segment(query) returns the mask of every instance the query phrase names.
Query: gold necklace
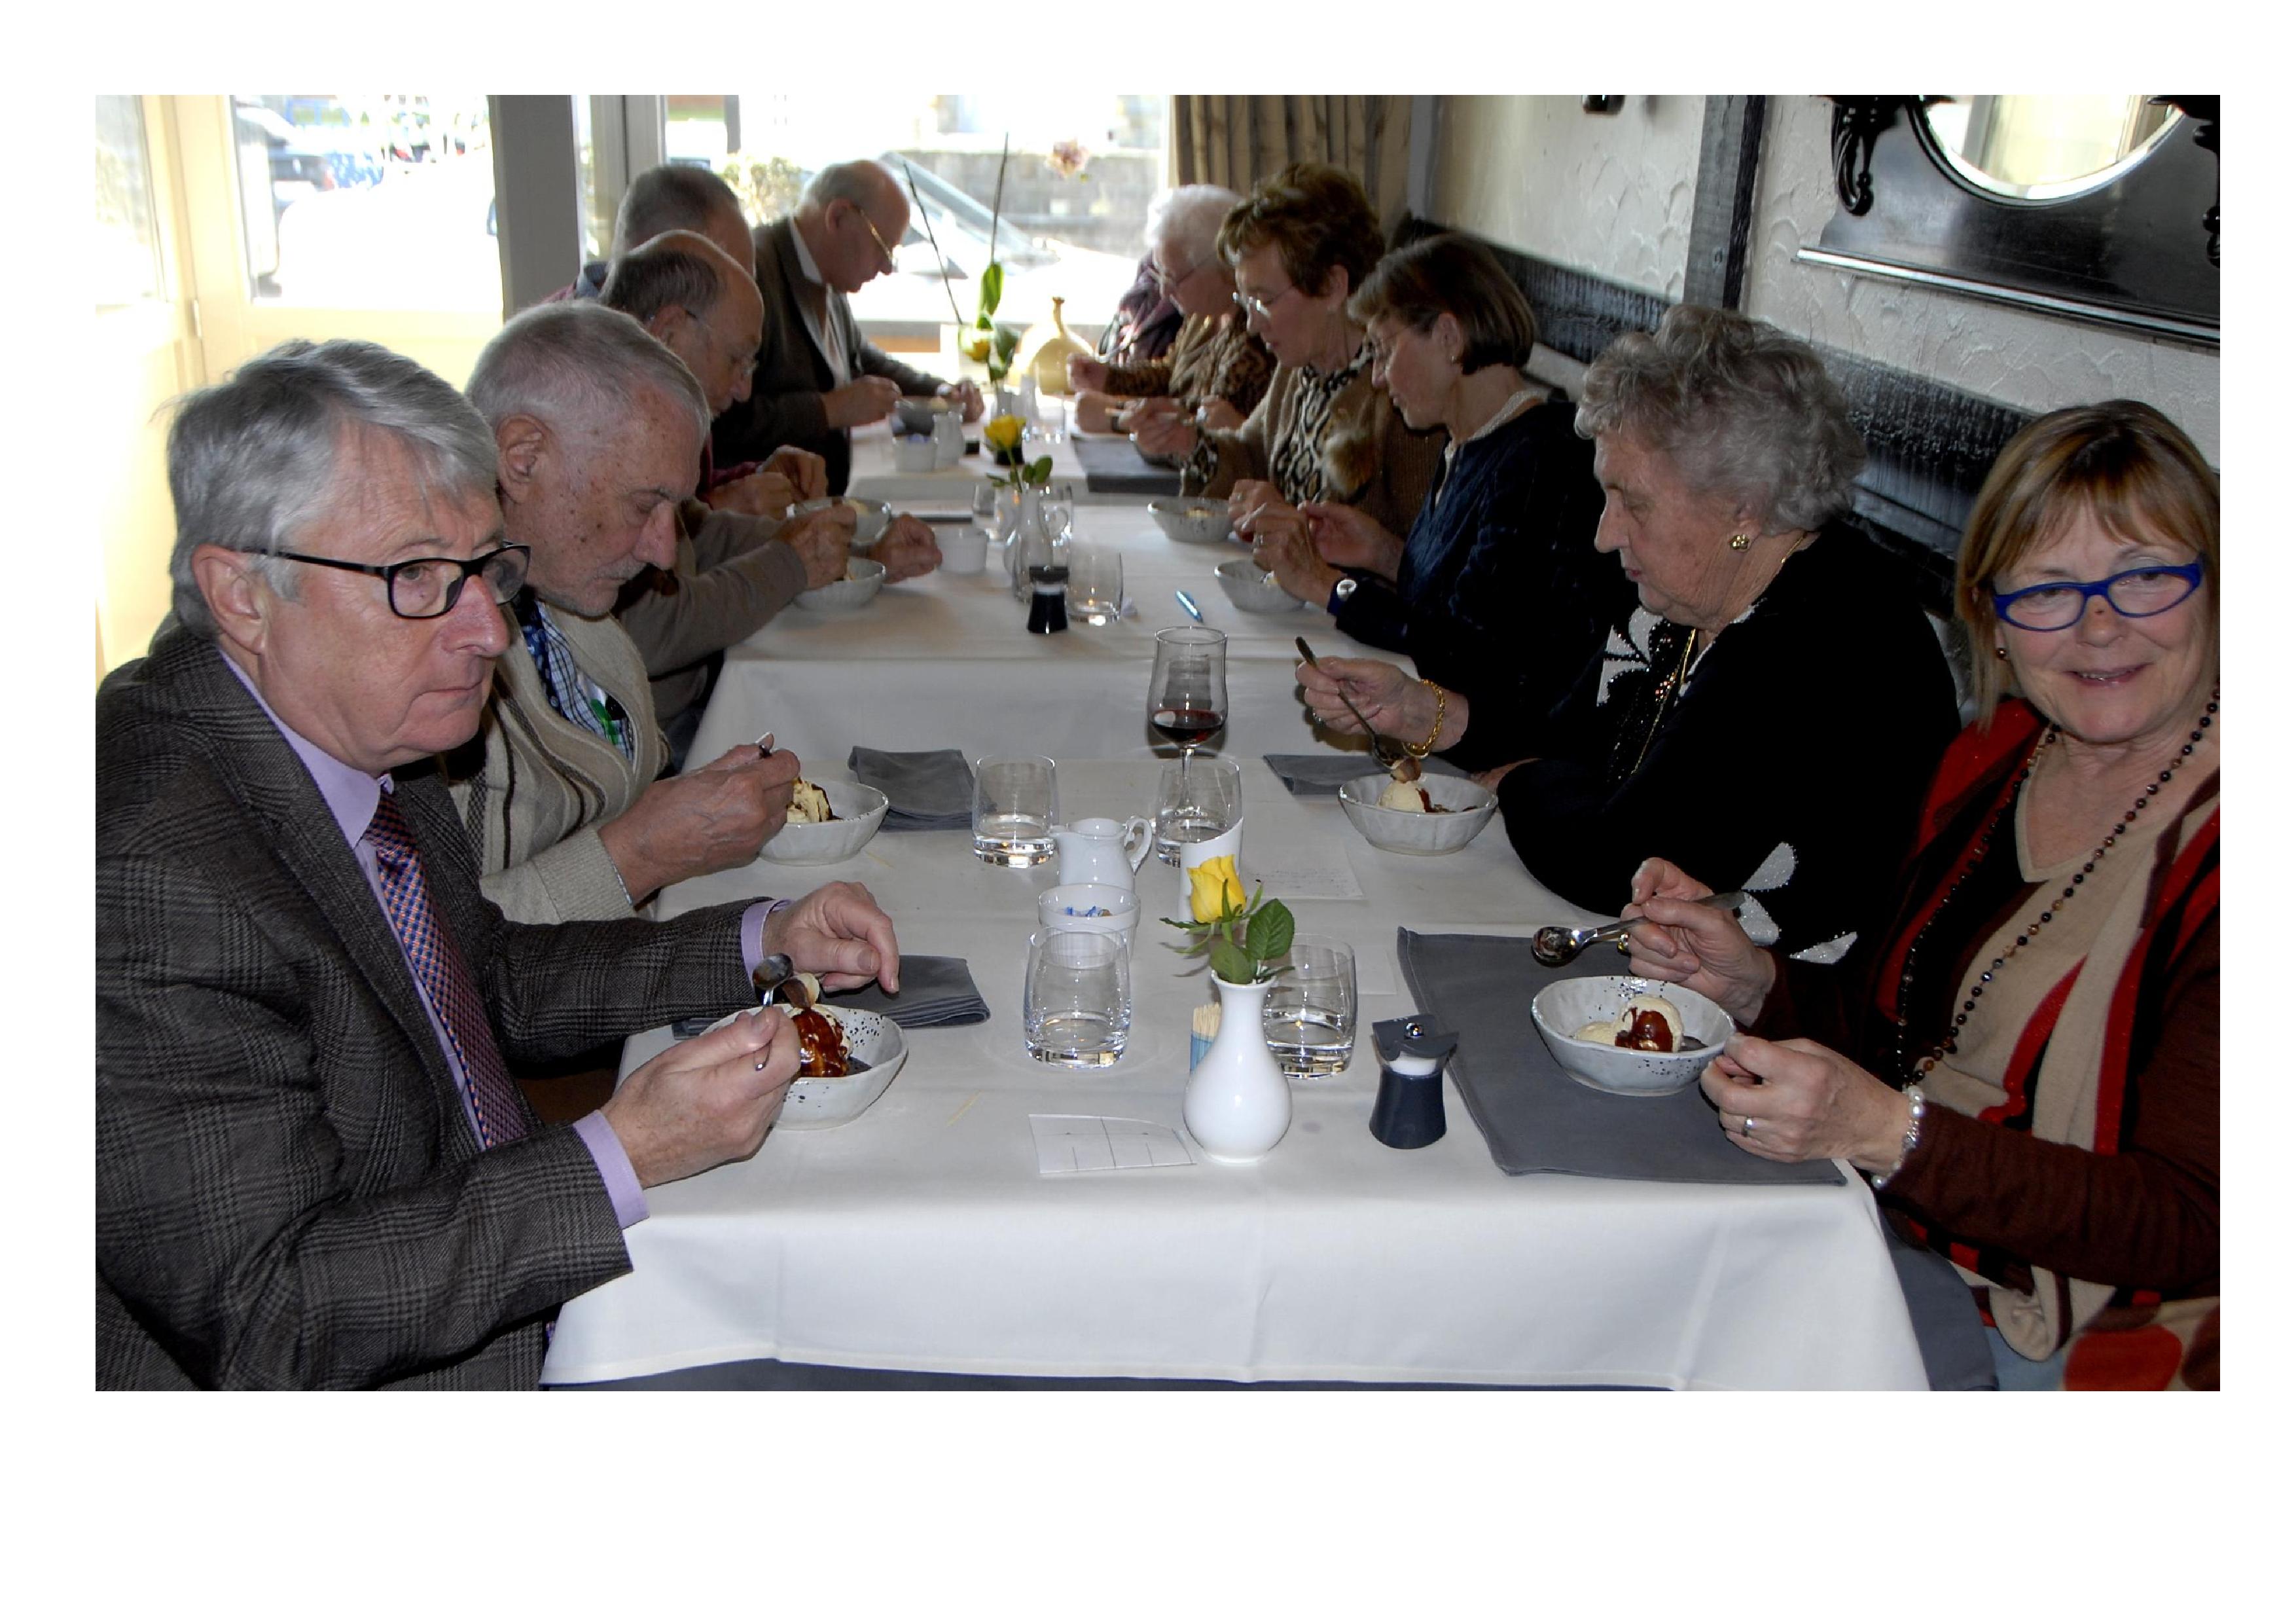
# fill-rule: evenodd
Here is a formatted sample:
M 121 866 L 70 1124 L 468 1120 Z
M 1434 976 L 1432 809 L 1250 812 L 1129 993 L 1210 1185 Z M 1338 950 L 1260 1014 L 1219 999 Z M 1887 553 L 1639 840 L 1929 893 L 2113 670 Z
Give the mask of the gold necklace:
M 1659 683 L 1653 693 L 1653 713 L 1650 727 L 1635 760 L 1625 777 L 1630 779 L 1637 772 L 1666 718 L 1670 701 L 1681 686 L 1686 681 L 1698 644 L 1699 630 L 1693 626 L 1686 637 L 1684 651 L 1675 669 Z

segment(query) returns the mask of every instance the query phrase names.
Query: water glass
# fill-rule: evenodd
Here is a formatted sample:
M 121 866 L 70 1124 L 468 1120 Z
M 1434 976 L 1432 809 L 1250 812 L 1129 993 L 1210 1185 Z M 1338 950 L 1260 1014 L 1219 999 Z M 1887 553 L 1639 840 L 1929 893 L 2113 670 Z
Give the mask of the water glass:
M 1351 1057 L 1356 1028 L 1357 983 L 1353 951 L 1343 940 L 1319 935 L 1298 935 L 1283 961 L 1263 1007 L 1263 1032 L 1287 1076 L 1327 1075 L 1345 1069 Z
M 1123 596 L 1122 555 L 1118 548 L 1103 544 L 1078 545 L 1071 548 L 1066 606 L 1070 618 L 1095 627 L 1112 623 L 1119 617 Z
M 973 524 L 992 542 L 1004 540 L 1005 532 L 1000 513 L 1000 493 L 1005 488 L 986 480 L 975 482 L 972 493 L 971 507 Z
M 1023 1007 L 1026 1045 L 1032 1059 L 1076 1068 L 1099 1068 L 1113 1064 L 1125 1051 L 1131 1014 L 1129 955 L 1119 935 L 1047 929 L 1029 936 Z
M 1161 775 L 1153 847 L 1160 861 L 1177 867 L 1179 846 L 1209 840 L 1238 825 L 1243 813 L 1241 767 L 1237 762 L 1218 757 L 1199 755 L 1192 762 L 1168 765 Z
M 1055 850 L 1051 830 L 1059 820 L 1055 766 L 1051 759 L 1032 755 L 983 756 L 976 764 L 972 828 L 975 854 L 984 862 L 1011 868 L 1030 868 L 1048 861 Z

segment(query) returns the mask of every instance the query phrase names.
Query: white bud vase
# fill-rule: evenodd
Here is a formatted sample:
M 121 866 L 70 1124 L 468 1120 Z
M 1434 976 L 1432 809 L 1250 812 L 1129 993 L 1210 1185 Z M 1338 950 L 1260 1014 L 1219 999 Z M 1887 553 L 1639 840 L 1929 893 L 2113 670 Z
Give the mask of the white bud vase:
M 1218 1163 L 1247 1164 L 1257 1160 L 1283 1139 L 1291 1123 L 1292 1107 L 1288 1083 L 1265 1037 L 1261 1010 L 1274 983 L 1236 984 L 1212 976 L 1220 1003 L 1220 1031 L 1188 1080 L 1184 1100 L 1184 1123 L 1205 1156 Z

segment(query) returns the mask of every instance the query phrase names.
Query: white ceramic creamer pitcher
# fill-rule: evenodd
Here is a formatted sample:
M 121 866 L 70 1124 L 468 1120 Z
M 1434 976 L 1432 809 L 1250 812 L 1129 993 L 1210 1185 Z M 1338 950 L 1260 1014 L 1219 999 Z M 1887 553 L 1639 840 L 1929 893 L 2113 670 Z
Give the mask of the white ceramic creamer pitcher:
M 1134 817 L 1120 822 L 1110 818 L 1085 818 L 1070 826 L 1055 826 L 1051 831 L 1056 850 L 1060 885 L 1097 884 L 1113 886 L 1128 893 L 1136 891 L 1135 876 L 1152 847 L 1153 828 L 1145 818 Z

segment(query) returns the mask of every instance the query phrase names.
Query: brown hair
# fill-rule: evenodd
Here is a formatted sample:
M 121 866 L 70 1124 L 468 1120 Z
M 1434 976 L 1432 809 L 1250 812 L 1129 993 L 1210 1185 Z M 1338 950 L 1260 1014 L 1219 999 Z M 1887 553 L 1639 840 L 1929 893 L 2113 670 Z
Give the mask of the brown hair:
M 1457 322 L 1466 340 L 1458 365 L 1467 374 L 1496 365 L 1520 370 L 1529 360 L 1537 335 L 1535 317 L 1526 299 L 1486 246 L 1465 235 L 1447 232 L 1419 241 L 1382 259 L 1350 300 L 1347 309 L 1351 318 L 1364 325 L 1388 316 L 1423 333 L 1446 313 Z
M 1223 260 L 1233 268 L 1242 255 L 1272 242 L 1292 284 L 1311 294 L 1318 292 L 1330 269 L 1336 265 L 1347 271 L 1350 291 L 1360 285 L 1382 256 L 1383 243 L 1378 223 L 1360 184 L 1344 170 L 1321 163 L 1296 163 L 1261 182 L 1223 221 L 1216 245 Z
M 2187 436 L 2157 409 L 2140 401 L 2116 400 L 2055 411 L 2035 420 L 2008 442 L 1992 465 L 1972 511 L 1956 568 L 1956 606 L 1972 634 L 1974 692 L 1980 722 L 1989 720 L 2004 690 L 2004 663 L 1989 655 L 2001 634 L 1991 600 L 1995 581 L 2086 512 L 2120 540 L 2168 540 L 2190 547 L 2202 562 L 2213 634 L 2219 551 L 2218 479 Z

